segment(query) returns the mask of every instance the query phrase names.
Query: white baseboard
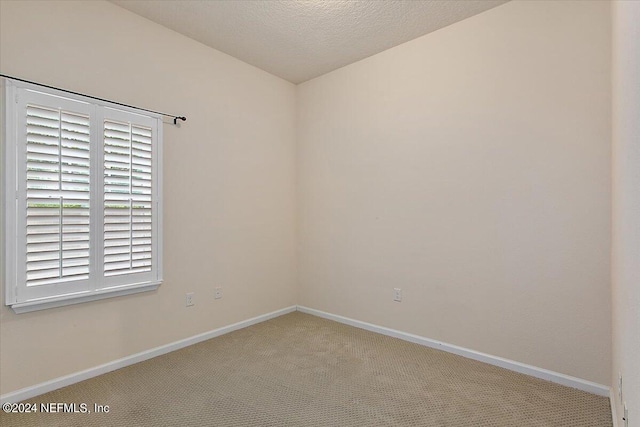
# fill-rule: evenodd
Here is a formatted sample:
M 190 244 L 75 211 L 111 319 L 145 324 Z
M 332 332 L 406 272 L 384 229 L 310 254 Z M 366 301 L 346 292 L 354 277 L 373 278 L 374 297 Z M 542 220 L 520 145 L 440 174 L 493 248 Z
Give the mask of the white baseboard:
M 618 427 L 617 407 L 615 397 L 614 391 L 613 387 L 609 389 L 609 394 L 611 410 L 613 425 L 613 427 Z
M 333 314 L 298 305 L 297 310 L 302 312 L 356 327 L 407 341 L 451 353 L 531 376 L 598 395 L 608 397 L 610 391 L 609 387 L 593 382 L 511 360 L 479 352 L 462 347 L 408 333 Z
M 295 311 L 297 306 L 292 306 L 262 315 L 177 341 L 132 355 L 85 370 L 61 377 L 9 393 L 0 396 L 0 404 L 7 402 L 18 402 L 27 399 L 103 374 L 165 354 L 240 329 Z
M 610 388 L 603 385 L 563 374 L 461 347 L 412 334 L 332 314 L 302 306 L 292 306 L 262 315 L 197 335 L 106 363 L 102 365 L 61 377 L 9 393 L 0 396 L 0 404 L 7 402 L 17 402 L 27 399 L 106 373 L 174 351 L 240 329 L 298 310 L 302 312 L 378 333 L 451 353 L 535 377 L 595 394 L 610 397 L 614 427 L 617 427 L 617 421 L 615 399 Z

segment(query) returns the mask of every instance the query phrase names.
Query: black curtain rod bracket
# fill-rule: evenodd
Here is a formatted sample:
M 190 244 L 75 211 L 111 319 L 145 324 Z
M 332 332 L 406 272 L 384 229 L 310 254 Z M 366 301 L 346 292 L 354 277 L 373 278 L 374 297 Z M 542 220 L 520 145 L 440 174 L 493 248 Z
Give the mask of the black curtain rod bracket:
M 177 126 L 177 120 L 185 121 L 187 120 L 186 116 L 179 116 L 171 114 L 164 113 L 152 110 L 117 102 L 72 91 L 48 85 L 46 85 L 36 82 L 18 78 L 0 73 L 0 77 L 2 77 L 39 86 L 64 92 L 97 100 L 113 104 L 135 109 L 152 113 L 167 117 L 173 118 L 173 124 Z

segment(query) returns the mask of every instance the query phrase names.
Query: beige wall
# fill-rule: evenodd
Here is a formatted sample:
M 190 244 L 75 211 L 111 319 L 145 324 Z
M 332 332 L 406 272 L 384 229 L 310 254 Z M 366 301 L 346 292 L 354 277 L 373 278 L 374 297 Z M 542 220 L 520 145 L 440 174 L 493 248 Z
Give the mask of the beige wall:
M 164 125 L 164 284 L 155 292 L 18 315 L 5 306 L 0 307 L 0 395 L 200 333 L 295 304 L 294 174 L 295 170 L 295 86 L 289 83 L 139 17 L 108 2 L 0 2 L 0 68 L 3 73 L 127 103 L 188 116 L 188 121 L 179 128 Z M 187 309 L 184 305 L 185 292 L 195 292 L 196 306 Z M 213 301 L 213 287 L 224 287 L 223 299 Z
M 606 2 L 511 2 L 298 86 L 298 164 L 299 304 L 446 342 L 608 385 L 610 381 L 610 182 L 610 5 Z M 399 304 L 392 301 L 392 288 L 402 288 L 404 300 Z
M 622 402 L 626 402 L 629 410 L 629 427 L 640 427 L 640 2 L 615 1 L 613 5 L 613 76 L 613 115 L 613 239 L 612 250 L 613 330 L 613 369 L 611 382 L 613 386 L 619 425 L 622 426 Z M 623 375 L 623 394 L 622 401 L 617 394 L 618 374 Z

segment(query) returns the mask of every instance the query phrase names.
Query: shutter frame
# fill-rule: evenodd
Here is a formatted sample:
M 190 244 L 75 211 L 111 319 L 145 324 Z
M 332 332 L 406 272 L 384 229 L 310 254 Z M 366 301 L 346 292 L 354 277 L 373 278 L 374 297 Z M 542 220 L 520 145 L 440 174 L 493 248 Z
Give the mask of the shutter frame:
M 74 215 L 65 215 L 65 204 L 70 208 L 74 205 L 84 206 L 85 213 L 79 216 L 90 217 L 89 211 L 92 197 L 90 191 L 76 192 L 63 190 L 63 182 L 64 160 L 73 158 L 78 153 L 63 144 L 63 113 L 73 113 L 87 118 L 88 124 L 85 129 L 90 135 L 93 110 L 89 103 L 20 87 L 16 92 L 18 101 L 16 105 L 16 153 L 17 201 L 15 246 L 16 266 L 16 285 L 14 301 L 18 303 L 60 295 L 82 295 L 91 291 L 89 271 L 91 267 L 90 220 L 82 228 L 87 237 L 81 242 L 73 243 L 71 233 L 65 232 L 65 226 L 76 226 L 79 222 L 72 219 Z M 46 210 L 50 218 L 47 225 L 58 225 L 58 278 L 54 276 L 54 268 L 42 269 L 37 264 L 53 266 L 53 263 L 40 263 L 29 257 L 39 258 L 40 249 L 47 250 L 52 257 L 56 251 L 53 247 L 55 233 L 49 233 L 49 243 L 36 243 L 35 234 L 30 234 L 30 230 L 42 229 L 46 227 L 34 212 L 40 209 Z M 58 170 L 58 182 L 58 190 L 54 191 L 52 185 L 43 185 L 51 191 L 36 189 L 38 179 L 28 180 L 29 169 L 35 162 L 28 161 L 38 157 L 38 152 L 49 153 L 47 159 L 55 163 L 47 163 Z M 35 126 L 28 127 L 36 110 L 54 113 L 58 109 L 58 145 L 49 145 L 44 148 L 38 147 L 39 142 L 45 142 L 46 138 L 39 137 Z M 66 252 L 67 256 L 79 253 L 71 248 L 86 247 L 86 269 L 69 268 L 72 262 L 64 260 Z M 85 161 L 79 158 L 80 162 L 86 165 L 87 172 L 90 168 L 90 160 L 94 151 L 90 142 L 86 142 L 87 153 Z M 33 204 L 49 206 L 44 208 L 34 208 Z M 51 147 L 57 147 L 58 153 L 56 157 Z M 64 203 L 65 196 L 73 197 Z M 58 215 L 53 212 L 57 203 Z M 85 273 L 76 278 L 74 273 Z M 86 202 L 74 203 L 83 198 Z M 48 142 L 53 143 L 53 138 L 49 137 Z M 30 174 L 36 178 L 38 172 Z M 51 119 L 48 123 L 52 124 L 55 120 Z
M 0 172 L 4 206 L 0 226 L 4 237 L 1 247 L 0 261 L 4 276 L 5 305 L 10 306 L 16 313 L 20 313 L 157 289 L 162 281 L 162 172 L 162 118 L 156 114 L 139 114 L 135 108 L 124 107 L 105 101 L 97 101 L 82 96 L 7 78 L 0 78 L 0 87 L 3 97 L 1 105 L 0 118 L 3 123 L 2 165 L 4 170 Z M 20 141 L 20 129 L 26 129 L 25 107 L 36 98 L 53 100 L 71 112 L 89 116 L 89 195 L 90 226 L 89 231 L 89 278 L 38 286 L 26 286 L 26 251 L 21 251 L 21 244 L 26 248 L 27 165 L 26 136 Z M 101 267 L 104 255 L 98 236 L 103 234 L 103 151 L 100 126 L 105 116 L 114 113 L 147 121 L 154 130 L 155 137 L 153 141 L 151 207 L 152 213 L 153 269 L 143 275 L 122 275 L 123 280 L 105 280 Z M 74 186 L 82 194 L 86 194 L 87 180 L 75 180 L 77 173 L 82 172 L 74 164 L 68 163 L 65 178 L 70 181 L 64 190 L 73 190 Z M 86 267 L 86 252 L 79 258 L 68 252 L 64 266 L 70 274 L 75 267 Z M 78 224 L 66 224 L 70 241 L 86 234 L 87 229 Z M 49 228 L 43 224 L 35 240 L 44 237 Z M 49 170 L 36 171 L 44 177 L 52 177 Z M 75 146 L 72 137 L 63 154 L 71 154 L 66 150 Z M 67 124 L 72 135 L 75 124 L 72 120 Z M 42 266 L 46 267 L 51 260 L 44 256 Z M 24 238 L 20 238 L 19 229 L 25 230 Z M 39 184 L 47 184 L 46 179 L 41 177 Z M 39 106 L 50 107 L 45 101 Z M 22 219 L 18 212 L 24 212 Z
M 159 256 L 160 247 L 158 242 L 160 218 L 159 207 L 156 202 L 160 194 L 157 187 L 158 152 L 161 148 L 159 134 L 159 120 L 117 108 L 104 108 L 100 126 L 105 140 L 102 151 L 103 155 L 102 176 L 104 180 L 104 212 L 101 234 L 104 238 L 100 263 L 104 269 L 103 280 L 103 289 L 124 286 L 132 280 L 139 283 L 157 280 L 161 280 L 158 265 L 161 260 Z M 134 171 L 138 165 L 134 164 L 134 133 L 136 128 L 148 129 L 151 134 L 149 141 L 151 156 L 147 165 L 140 165 L 145 170 L 149 169 L 149 182 L 151 190 L 149 194 L 134 194 Z M 140 241 L 139 232 L 140 223 L 134 222 L 133 207 L 142 203 L 148 206 L 151 219 L 146 230 L 152 235 L 147 250 L 142 252 L 150 257 L 152 267 L 144 271 L 129 268 L 140 263 L 135 252 L 136 240 Z M 129 184 L 119 186 L 127 189 L 130 193 L 118 195 L 115 183 L 124 182 L 125 172 L 129 174 Z M 124 146 L 128 145 L 124 139 L 127 132 L 132 141 L 128 141 L 129 155 L 124 154 Z M 130 212 L 117 212 L 116 205 L 129 207 Z M 116 221 L 115 216 L 119 216 L 123 222 Z M 118 164 L 123 170 L 117 171 Z M 130 168 L 124 167 L 126 161 Z

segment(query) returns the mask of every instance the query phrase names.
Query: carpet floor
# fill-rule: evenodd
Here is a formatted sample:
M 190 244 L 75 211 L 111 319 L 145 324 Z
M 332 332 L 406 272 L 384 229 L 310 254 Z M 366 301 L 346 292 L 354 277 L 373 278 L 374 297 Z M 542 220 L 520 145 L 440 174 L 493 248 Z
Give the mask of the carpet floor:
M 447 353 L 298 312 L 295 312 L 33 398 L 29 402 L 86 403 L 89 413 L 58 413 L 0 414 L 0 426 L 201 426 L 241 427 L 260 426 L 403 426 L 612 427 L 610 407 L 608 399 Z M 109 413 L 94 413 L 94 404 L 109 405 Z

